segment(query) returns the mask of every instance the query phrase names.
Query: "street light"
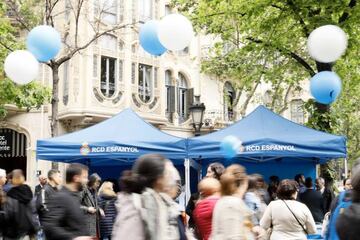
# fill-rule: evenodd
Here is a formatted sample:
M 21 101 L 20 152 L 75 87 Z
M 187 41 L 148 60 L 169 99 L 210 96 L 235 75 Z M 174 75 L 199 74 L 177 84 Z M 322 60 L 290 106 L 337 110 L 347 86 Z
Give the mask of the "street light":
M 193 122 L 193 126 L 195 130 L 195 136 L 200 136 L 200 130 L 203 124 L 203 119 L 205 108 L 205 107 L 204 103 L 200 103 L 200 96 L 195 96 L 195 100 L 192 106 L 189 107 L 189 111 L 190 111 Z

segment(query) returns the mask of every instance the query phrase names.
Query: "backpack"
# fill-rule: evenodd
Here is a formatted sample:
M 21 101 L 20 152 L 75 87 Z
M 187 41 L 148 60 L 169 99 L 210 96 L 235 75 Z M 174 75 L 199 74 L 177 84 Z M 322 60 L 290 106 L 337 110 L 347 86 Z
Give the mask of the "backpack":
M 344 209 L 348 208 L 352 203 L 351 199 L 346 196 L 349 192 L 345 191 L 344 191 L 339 194 L 338 203 L 336 207 L 332 213 L 331 214 L 329 223 L 327 229 L 325 240 L 340 240 L 336 230 L 336 222 L 338 218 L 339 215 L 343 213 Z

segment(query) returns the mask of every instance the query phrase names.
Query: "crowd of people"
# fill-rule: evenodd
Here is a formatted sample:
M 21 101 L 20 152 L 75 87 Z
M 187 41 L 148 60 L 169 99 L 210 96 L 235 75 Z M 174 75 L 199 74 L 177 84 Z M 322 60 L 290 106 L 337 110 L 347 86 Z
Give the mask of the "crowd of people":
M 344 191 L 337 195 L 327 186 L 323 178 L 312 179 L 301 174 L 296 175 L 294 179 L 280 179 L 275 176 L 270 177 L 268 186 L 261 175 L 257 174 L 248 175 L 245 168 L 238 164 L 233 164 L 225 168 L 221 163 L 213 163 L 208 166 L 206 176 L 198 183 L 198 193 L 193 194 L 185 209 L 179 205 L 178 201 L 182 191 L 180 175 L 170 160 L 158 154 L 148 154 L 138 158 L 131 169 L 122 173 L 119 182 L 121 191 L 115 193 L 113 181 L 103 181 L 96 173 L 88 176 L 89 169 L 84 165 L 76 163 L 70 164 L 65 173 L 65 184 L 59 170 L 50 170 L 46 176 L 39 176 L 39 184 L 33 193 L 31 189 L 25 182 L 24 175 L 21 170 L 14 170 L 7 175 L 4 170 L 0 168 L 0 239 L 7 240 L 29 239 L 66 240 L 87 240 L 91 239 L 114 240 L 128 239 L 137 240 L 189 240 L 193 239 L 206 240 L 239 240 L 266 239 L 277 240 L 306 239 L 312 234 L 317 233 L 317 227 L 322 223 L 324 239 L 358 239 L 360 219 L 360 160 L 353 168 L 352 178 L 343 180 Z

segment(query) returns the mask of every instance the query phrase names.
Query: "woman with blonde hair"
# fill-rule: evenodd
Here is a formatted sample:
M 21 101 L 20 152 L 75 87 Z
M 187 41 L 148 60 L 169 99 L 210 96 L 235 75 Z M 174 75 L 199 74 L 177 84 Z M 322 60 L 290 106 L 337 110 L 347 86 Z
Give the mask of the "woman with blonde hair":
M 241 240 L 245 239 L 250 240 L 255 238 L 253 231 L 253 225 L 251 220 L 253 216 L 252 211 L 248 208 L 243 200 L 244 195 L 248 187 L 248 180 L 245 169 L 242 165 L 234 164 L 227 168 L 220 178 L 222 198 L 216 204 L 213 215 L 212 227 L 212 231 L 210 239 L 215 240 L 223 240 L 232 239 Z
M 112 229 L 115 221 L 116 215 L 116 211 L 115 202 L 117 198 L 117 196 L 113 189 L 113 183 L 108 181 L 105 181 L 101 186 L 98 193 L 98 199 L 99 207 L 103 210 L 104 214 L 104 216 L 100 218 L 100 239 L 111 239 Z

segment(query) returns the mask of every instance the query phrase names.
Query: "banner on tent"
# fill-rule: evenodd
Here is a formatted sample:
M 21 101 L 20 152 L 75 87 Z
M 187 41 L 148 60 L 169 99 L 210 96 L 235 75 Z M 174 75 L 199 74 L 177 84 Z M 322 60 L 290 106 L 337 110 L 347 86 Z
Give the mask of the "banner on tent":
M 121 152 L 138 153 L 139 151 L 137 147 L 132 147 L 118 146 L 94 147 L 90 147 L 88 143 L 84 142 L 86 143 L 83 143 L 80 149 L 80 153 L 85 156 L 91 153 L 114 153 Z
M 255 144 L 251 145 L 245 145 L 240 141 L 239 140 L 239 145 L 237 146 L 238 150 L 239 153 L 246 152 L 250 152 L 269 151 L 296 151 L 296 150 L 294 145 L 290 145 L 272 144 L 265 144 L 259 145 Z
M 241 148 L 242 150 L 247 152 L 262 151 L 296 151 L 295 146 L 293 145 L 284 145 L 270 144 L 268 145 L 251 145 L 245 146 Z

